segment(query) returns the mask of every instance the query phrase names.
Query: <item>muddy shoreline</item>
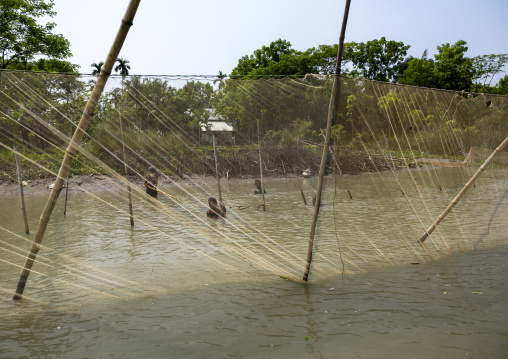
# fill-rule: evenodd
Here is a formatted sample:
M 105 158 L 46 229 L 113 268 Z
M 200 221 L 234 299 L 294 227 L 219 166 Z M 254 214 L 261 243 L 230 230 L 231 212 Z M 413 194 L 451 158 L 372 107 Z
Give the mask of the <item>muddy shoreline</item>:
M 118 179 L 110 176 L 102 175 L 76 175 L 69 178 L 69 193 L 90 192 L 117 191 L 126 186 Z M 48 195 L 51 191 L 51 185 L 55 182 L 55 178 L 42 178 L 33 180 L 23 180 L 23 192 L 25 196 L 36 195 Z M 201 182 L 214 182 L 217 180 L 212 176 L 196 175 L 182 179 L 170 179 L 159 177 L 159 187 L 162 188 L 169 186 L 173 183 L 186 184 L 192 185 L 194 181 Z M 0 197 L 5 196 L 19 196 L 19 184 L 11 182 L 0 182 Z M 132 185 L 142 187 L 145 179 L 135 176 L 130 176 L 129 180 Z M 254 182 L 254 177 L 250 178 L 234 179 L 230 181 L 243 181 Z M 288 177 L 272 177 L 275 179 L 284 179 Z M 62 190 L 61 195 L 65 193 L 66 189 L 65 186 Z M 268 175 L 264 180 L 273 180 Z M 224 177 L 221 181 L 228 181 Z

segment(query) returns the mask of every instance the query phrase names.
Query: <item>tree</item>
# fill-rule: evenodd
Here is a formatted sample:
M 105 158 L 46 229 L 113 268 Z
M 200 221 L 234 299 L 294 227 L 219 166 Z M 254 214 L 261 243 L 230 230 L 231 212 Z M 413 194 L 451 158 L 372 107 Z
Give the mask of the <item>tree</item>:
M 338 45 L 321 45 L 317 48 L 311 48 L 303 52 L 292 49 L 291 43 L 285 40 L 279 39 L 255 51 L 253 55 L 243 57 L 239 60 L 238 65 L 232 72 L 231 77 L 239 76 L 258 77 L 290 76 L 297 75 L 303 76 L 309 73 L 318 74 L 331 74 L 335 73 Z M 379 40 L 373 40 L 366 43 L 345 43 L 342 63 L 343 73 L 356 76 L 383 81 L 396 81 L 409 45 L 405 46 L 402 42 L 388 41 L 383 37 Z M 346 68 L 348 63 L 352 63 L 352 68 Z
M 459 40 L 454 45 L 446 44 L 437 47 L 438 53 L 434 56 L 434 60 L 428 59 L 424 56 L 420 59 L 414 59 L 410 60 L 405 70 L 399 76 L 399 82 L 402 84 L 424 87 L 429 87 L 449 90 L 462 91 L 470 91 L 473 83 L 473 78 L 475 71 L 473 64 L 473 59 L 463 56 L 468 49 L 465 41 Z
M 263 70 L 280 61 L 283 54 L 295 54 L 295 50 L 291 48 L 291 43 L 285 40 L 279 39 L 270 43 L 270 46 L 264 46 L 260 49 L 255 50 L 253 55 L 248 56 L 246 55 L 239 60 L 237 67 L 232 70 L 231 77 L 240 76 L 250 76 L 259 75 L 259 70 Z
M 11 62 L 8 66 L 9 69 L 18 70 L 39 71 L 48 72 L 75 73 L 76 73 L 79 68 L 79 66 L 63 60 L 42 58 L 36 61 L 28 62 Z
M 364 78 L 381 81 L 390 81 L 397 82 L 397 76 L 399 72 L 410 45 L 404 45 L 403 42 L 387 41 L 384 36 L 380 39 L 372 40 L 365 43 L 358 43 L 352 42 L 347 44 L 344 48 L 343 58 L 347 62 L 352 62 L 353 69 L 346 69 L 345 72 L 353 76 L 360 76 Z
M 114 69 L 115 71 L 121 73 L 119 74 L 123 76 L 127 76 L 129 75 L 130 65 L 130 61 L 122 58 L 117 58 L 116 61 L 118 64 Z
M 53 34 L 52 32 L 56 24 L 51 22 L 41 25 L 37 23 L 37 19 L 47 17 L 52 17 L 56 14 L 52 9 L 54 5 L 54 0 L 0 0 L 0 68 L 4 69 L 21 64 L 26 64 L 34 60 L 35 56 L 42 55 L 46 56 L 52 59 L 64 59 L 71 56 L 69 41 L 61 35 Z
M 100 74 L 102 66 L 103 66 L 104 62 L 102 61 L 98 62 L 100 63 L 92 63 L 91 66 L 93 68 L 92 75 L 97 76 Z
M 213 82 L 214 86 L 218 81 L 219 85 L 218 86 L 219 90 L 223 89 L 224 87 L 224 80 L 227 76 L 228 75 L 221 73 L 223 72 L 219 70 L 219 74 L 216 79 L 215 78 Z
M 508 75 L 505 75 L 504 77 L 500 79 L 495 89 L 496 89 L 495 93 L 502 95 L 508 95 Z
M 505 71 L 501 70 L 508 61 L 508 54 L 502 54 L 496 55 L 492 54 L 490 55 L 484 55 L 473 58 L 473 70 L 474 68 L 473 80 L 475 84 L 475 91 L 477 92 L 479 88 L 488 85 L 489 87 L 494 76 Z
M 247 56 L 243 56 L 238 62 L 238 66 L 232 71 L 231 78 L 239 76 L 252 77 L 263 77 L 267 78 L 279 76 L 290 76 L 299 75 L 304 76 L 309 73 L 320 74 L 327 74 L 334 73 L 338 45 L 321 45 L 317 48 L 311 48 L 303 52 L 295 50 L 291 48 L 291 43 L 285 40 L 279 39 L 267 46 L 263 46 L 261 49 L 255 50 L 253 55 Z
M 437 47 L 439 53 L 435 55 L 434 75 L 436 82 L 436 87 L 441 89 L 461 91 L 470 91 L 473 81 L 473 60 L 464 56 L 468 49 L 467 44 L 464 40 L 459 40 L 453 45 L 447 43 Z
M 407 67 L 402 74 L 399 75 L 399 83 L 414 86 L 434 88 L 438 86 L 435 78 L 434 69 L 434 61 L 427 59 L 423 59 L 413 58 L 408 62 Z

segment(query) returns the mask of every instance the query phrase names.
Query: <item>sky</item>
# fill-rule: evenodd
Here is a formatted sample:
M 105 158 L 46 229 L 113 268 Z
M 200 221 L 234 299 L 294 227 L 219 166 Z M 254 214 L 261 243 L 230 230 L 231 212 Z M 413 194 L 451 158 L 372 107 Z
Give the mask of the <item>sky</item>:
M 338 44 L 346 0 L 142 0 L 120 55 L 130 61 L 131 69 L 129 73 L 139 75 L 216 75 L 221 71 L 225 74 L 230 74 L 240 58 L 280 38 L 289 41 L 295 50 L 302 51 L 324 44 Z M 459 40 L 465 40 L 469 49 L 466 55 L 470 57 L 489 54 L 508 54 L 508 0 L 352 0 L 348 19 L 345 41 L 363 42 L 384 37 L 388 40 L 401 41 L 410 47 L 408 54 L 419 58 L 427 48 L 429 58 L 437 53 L 437 46 L 447 43 L 452 44 Z M 91 63 L 105 60 L 130 0 L 54 0 L 57 15 L 50 20 L 57 24 L 54 32 L 62 35 L 70 41 L 73 56 L 68 60 L 80 66 L 80 73 L 92 73 Z M 492 85 L 508 72 L 508 66 L 504 66 L 505 73 L 497 76 Z

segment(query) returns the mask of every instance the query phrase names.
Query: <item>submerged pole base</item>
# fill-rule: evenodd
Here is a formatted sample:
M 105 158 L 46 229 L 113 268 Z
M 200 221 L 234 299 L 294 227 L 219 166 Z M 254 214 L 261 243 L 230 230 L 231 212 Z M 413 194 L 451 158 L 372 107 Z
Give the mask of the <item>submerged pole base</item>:
M 310 271 L 310 262 L 307 262 L 303 277 L 304 278 L 302 278 L 304 282 L 308 282 L 308 279 Z
M 12 299 L 15 300 L 21 300 L 22 298 L 25 287 L 28 277 L 24 276 L 20 276 L 20 277 L 16 290 L 16 292 Z

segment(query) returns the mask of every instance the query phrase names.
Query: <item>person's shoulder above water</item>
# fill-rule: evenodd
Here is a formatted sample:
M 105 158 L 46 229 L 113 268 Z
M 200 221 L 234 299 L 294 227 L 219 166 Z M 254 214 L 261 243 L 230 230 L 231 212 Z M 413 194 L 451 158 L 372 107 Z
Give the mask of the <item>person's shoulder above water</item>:
M 208 198 L 208 203 L 210 208 L 206 213 L 207 217 L 212 218 L 225 217 L 226 215 L 226 207 L 221 203 L 218 207 L 217 200 L 213 197 Z

